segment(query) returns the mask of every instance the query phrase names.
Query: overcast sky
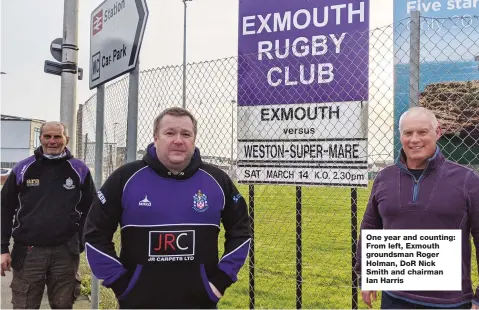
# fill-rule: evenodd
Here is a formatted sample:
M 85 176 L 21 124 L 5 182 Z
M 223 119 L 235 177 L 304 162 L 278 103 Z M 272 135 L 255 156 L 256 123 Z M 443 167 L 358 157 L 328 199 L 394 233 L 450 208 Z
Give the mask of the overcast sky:
M 54 38 L 62 37 L 63 17 L 63 0 L 1 0 L 1 71 L 8 73 L 1 76 L 1 113 L 10 115 L 49 120 L 60 120 L 60 77 L 43 73 L 44 60 L 54 60 L 50 54 L 50 43 Z M 195 62 L 233 56 L 237 55 L 238 0 L 196 0 L 188 2 L 187 21 L 187 62 Z M 183 4 L 181 0 L 147 0 L 150 13 L 140 56 L 141 62 L 141 70 L 170 65 L 178 65 L 182 64 L 183 34 Z M 79 10 L 79 66 L 84 69 L 85 78 L 77 84 L 77 102 L 82 103 L 95 93 L 88 85 L 90 13 L 103 1 L 99 0 L 81 0 Z M 392 0 L 371 0 L 371 13 L 370 22 L 371 28 L 392 24 Z

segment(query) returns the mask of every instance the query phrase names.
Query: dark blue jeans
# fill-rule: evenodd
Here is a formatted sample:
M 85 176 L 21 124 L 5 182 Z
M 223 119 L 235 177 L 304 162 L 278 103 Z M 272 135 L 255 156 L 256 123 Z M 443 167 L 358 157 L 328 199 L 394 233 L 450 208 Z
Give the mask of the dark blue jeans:
M 381 309 L 470 309 L 473 303 L 466 303 L 456 307 L 448 308 L 444 308 L 425 306 L 419 304 L 411 303 L 401 299 L 395 298 L 384 292 L 383 291 L 381 301 Z

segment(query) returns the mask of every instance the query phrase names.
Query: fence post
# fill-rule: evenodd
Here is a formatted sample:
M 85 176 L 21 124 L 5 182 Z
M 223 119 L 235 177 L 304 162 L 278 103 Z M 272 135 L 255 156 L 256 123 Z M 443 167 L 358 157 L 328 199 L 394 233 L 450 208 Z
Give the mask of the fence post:
M 96 132 L 95 155 L 95 185 L 98 189 L 101 187 L 103 179 L 103 155 L 104 133 L 104 99 L 105 95 L 104 84 L 102 84 L 97 87 L 97 94 L 96 117 Z M 99 281 L 92 272 L 91 283 L 91 305 L 92 309 L 99 309 Z
M 250 244 L 249 255 L 249 309 L 251 310 L 255 309 L 255 260 L 254 253 L 255 255 L 254 246 L 254 241 L 255 235 L 254 228 L 255 218 L 254 213 L 255 193 L 253 184 L 249 184 L 249 214 L 251 222 L 251 233 L 252 235 Z
M 302 186 L 296 186 L 296 309 L 302 309 L 302 285 L 303 281 L 302 276 L 302 215 Z
M 410 37 L 410 54 L 409 87 L 409 107 L 413 107 L 418 106 L 419 100 L 419 83 L 420 61 L 420 11 L 411 11 Z
M 88 143 L 88 133 L 86 133 L 85 136 L 85 142 L 83 152 L 84 152 L 83 157 L 84 162 L 87 163 L 87 159 Z
M 126 146 L 127 152 L 126 157 L 126 161 L 129 162 L 135 161 L 137 156 L 137 135 L 138 113 L 138 104 L 139 82 L 139 59 L 134 69 L 130 72 L 129 77 L 129 86 L 128 105 L 127 128 L 127 137 Z
M 83 104 L 79 104 L 78 108 L 77 117 L 77 134 L 76 132 L 77 138 L 77 143 L 75 152 L 76 156 L 76 157 L 80 159 L 83 154 L 83 110 L 84 106 Z
M 357 238 L 358 234 L 357 217 L 357 188 L 351 188 L 351 241 L 352 263 L 352 268 L 351 266 L 352 274 L 352 309 L 358 309 L 358 289 L 359 285 L 358 280 L 358 276 L 355 271 L 355 267 L 357 260 L 356 254 L 357 250 L 357 245 L 358 241 Z

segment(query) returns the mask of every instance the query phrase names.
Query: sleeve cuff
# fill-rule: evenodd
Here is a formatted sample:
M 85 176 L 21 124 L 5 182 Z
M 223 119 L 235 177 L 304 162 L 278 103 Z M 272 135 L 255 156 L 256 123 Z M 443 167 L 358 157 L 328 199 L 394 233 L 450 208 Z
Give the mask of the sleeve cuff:
M 1 244 L 1 254 L 5 254 L 10 253 L 9 249 L 9 245 L 7 244 Z
M 211 278 L 209 280 L 218 290 L 223 296 L 225 291 L 233 282 L 229 276 L 225 273 L 218 267 L 217 267 L 215 272 Z
M 119 296 L 124 293 L 128 286 L 130 279 L 128 272 L 125 272 L 117 279 L 112 283 L 104 286 L 112 289 L 116 296 Z
M 479 306 L 479 300 L 475 299 L 472 299 L 472 303 L 475 305 Z

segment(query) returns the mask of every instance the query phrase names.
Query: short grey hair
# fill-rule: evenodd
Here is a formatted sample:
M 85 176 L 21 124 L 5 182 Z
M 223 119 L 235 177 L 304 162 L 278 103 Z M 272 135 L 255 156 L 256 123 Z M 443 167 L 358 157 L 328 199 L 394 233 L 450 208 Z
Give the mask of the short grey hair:
M 52 121 L 43 123 L 42 124 L 40 127 L 40 136 L 42 136 L 43 128 L 44 126 L 49 124 L 56 123 L 62 126 L 63 130 L 63 134 L 68 137 L 67 128 L 65 124 L 61 122 L 50 122 Z
M 408 116 L 426 115 L 430 120 L 433 128 L 435 130 L 437 129 L 439 124 L 435 115 L 432 111 L 426 108 L 422 107 L 412 107 L 404 113 L 401 116 L 399 120 L 399 129 L 401 134 L 402 125 L 404 118 Z

